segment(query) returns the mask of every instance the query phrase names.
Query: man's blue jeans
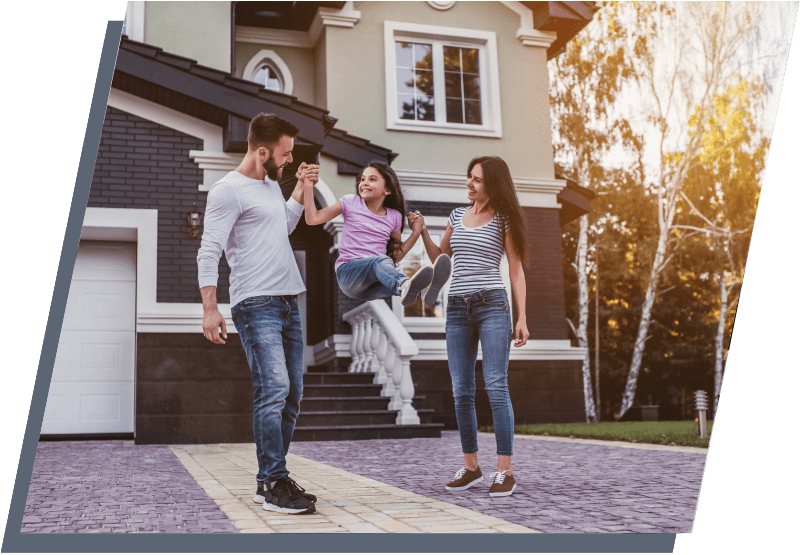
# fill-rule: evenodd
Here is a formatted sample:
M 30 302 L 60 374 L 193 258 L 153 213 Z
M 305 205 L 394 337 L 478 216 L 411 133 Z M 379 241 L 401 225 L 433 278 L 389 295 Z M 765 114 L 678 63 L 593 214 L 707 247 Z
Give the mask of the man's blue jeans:
M 446 339 L 449 369 L 452 381 L 456 415 L 463 453 L 468 454 L 478 452 L 477 433 L 478 429 L 475 407 L 475 395 L 476 387 L 475 370 L 479 340 L 483 355 L 482 365 L 485 388 L 491 404 L 498 455 L 512 456 L 514 419 L 508 387 L 507 375 L 511 343 L 513 336 L 509 303 L 504 289 L 488 289 L 465 295 L 448 296 L 446 323 Z
M 289 447 L 300 408 L 303 388 L 303 354 L 304 348 L 300 317 L 296 301 L 282 296 L 259 296 L 245 299 L 232 308 L 232 317 L 242 342 L 250 368 L 254 390 L 253 426 L 258 462 L 257 481 L 274 481 L 288 476 L 285 457 Z
M 400 294 L 400 285 L 409 278 L 397 269 L 391 258 L 385 255 L 370 257 L 349 261 L 342 264 L 336 270 L 337 281 L 343 293 L 349 297 L 364 301 L 369 301 L 394 296 Z

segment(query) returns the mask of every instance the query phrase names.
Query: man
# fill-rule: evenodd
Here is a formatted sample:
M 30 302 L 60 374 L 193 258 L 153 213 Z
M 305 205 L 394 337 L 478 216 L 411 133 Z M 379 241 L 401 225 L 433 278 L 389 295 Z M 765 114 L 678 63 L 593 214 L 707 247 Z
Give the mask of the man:
M 290 199 L 284 201 L 278 182 L 286 166 L 291 163 L 294 140 L 299 131 L 294 125 L 272 114 L 261 113 L 251 120 L 248 137 L 248 151 L 239 166 L 214 185 L 208 195 L 201 246 L 197 256 L 199 281 L 204 310 L 203 331 L 206 338 L 221 345 L 227 337 L 225 321 L 217 307 L 216 289 L 220 256 L 224 249 L 230 269 L 230 298 L 232 317 L 247 356 L 254 388 L 253 426 L 258 460 L 257 489 L 254 501 L 262 503 L 264 509 L 290 514 L 314 513 L 316 497 L 307 493 L 289 477 L 285 457 L 290 444 L 302 397 L 303 352 L 304 346 L 296 296 L 305 290 L 290 244 L 288 236 L 295 228 L 303 212 L 302 197 L 304 179 L 314 183 L 318 180 L 318 166 L 302 164 L 297 174 L 299 179 Z

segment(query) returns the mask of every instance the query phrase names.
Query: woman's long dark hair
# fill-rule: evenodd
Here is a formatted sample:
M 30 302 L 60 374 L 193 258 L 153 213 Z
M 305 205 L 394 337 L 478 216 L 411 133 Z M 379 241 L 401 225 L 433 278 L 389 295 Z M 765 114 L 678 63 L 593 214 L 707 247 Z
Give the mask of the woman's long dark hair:
M 404 231 L 406 216 L 406 207 L 403 194 L 397 177 L 395 173 L 386 163 L 380 162 L 372 162 L 366 167 L 371 167 L 377 170 L 384 180 L 386 189 L 390 194 L 385 197 L 383 205 L 387 208 L 391 208 L 400 212 L 401 216 L 401 225 L 400 232 Z M 390 238 L 387 244 L 386 254 L 394 260 L 394 255 L 400 247 L 403 242 Z M 363 174 L 363 169 L 356 178 L 356 195 L 360 197 L 359 185 Z
M 524 263 L 526 255 L 525 229 L 521 210 L 509 169 L 505 161 L 496 156 L 481 156 L 473 159 L 469 165 L 467 175 L 469 177 L 475 165 L 480 164 L 483 172 L 483 181 L 485 190 L 488 196 L 491 207 L 500 215 L 501 229 L 506 228 L 510 235 L 512 247 L 520 260 Z

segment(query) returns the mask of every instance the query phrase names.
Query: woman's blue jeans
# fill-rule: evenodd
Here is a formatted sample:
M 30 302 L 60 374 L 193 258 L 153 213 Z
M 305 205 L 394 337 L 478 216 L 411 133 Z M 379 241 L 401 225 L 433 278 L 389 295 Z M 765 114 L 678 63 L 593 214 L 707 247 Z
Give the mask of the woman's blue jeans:
M 288 451 L 299 412 L 303 389 L 303 353 L 304 349 L 301 322 L 296 300 L 285 296 L 258 296 L 243 300 L 231 309 L 233 321 L 241 339 L 251 371 L 254 390 L 253 426 L 258 462 L 257 481 L 273 481 L 289 476 L 285 458 Z
M 456 415 L 463 453 L 468 454 L 478 452 L 477 433 L 478 429 L 475 407 L 476 377 L 475 370 L 479 340 L 481 345 L 483 358 L 482 365 L 485 389 L 491 404 L 498 455 L 512 456 L 514 421 L 507 380 L 509 358 L 513 331 L 508 298 L 504 289 L 490 289 L 468 294 L 448 297 L 446 325 L 446 339 L 449 369 L 452 381 Z
M 341 264 L 336 271 L 337 281 L 343 293 L 349 297 L 364 301 L 369 301 L 399 295 L 400 291 L 400 285 L 409 278 L 397 269 L 391 258 L 385 254 L 380 256 L 353 260 Z

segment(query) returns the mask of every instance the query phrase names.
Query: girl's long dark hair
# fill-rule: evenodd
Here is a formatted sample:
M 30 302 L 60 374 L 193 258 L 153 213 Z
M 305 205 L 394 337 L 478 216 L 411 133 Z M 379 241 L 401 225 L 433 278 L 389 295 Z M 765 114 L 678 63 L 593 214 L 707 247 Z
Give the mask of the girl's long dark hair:
M 372 162 L 366 167 L 371 167 L 377 170 L 384 180 L 386 189 L 390 194 L 385 197 L 383 205 L 386 209 L 391 208 L 400 212 L 401 216 L 401 225 L 400 232 L 404 231 L 406 216 L 406 207 L 403 194 L 397 177 L 395 173 L 386 163 L 380 162 Z M 387 244 L 386 254 L 394 260 L 394 255 L 401 245 L 401 241 L 390 238 Z M 356 178 L 356 195 L 360 197 L 359 185 L 363 174 L 363 169 Z
M 470 162 L 467 174 L 468 179 L 475 165 L 480 164 L 483 172 L 483 181 L 485 190 L 489 198 L 490 205 L 500 215 L 501 223 L 501 230 L 505 227 L 510 235 L 513 249 L 520 260 L 524 263 L 526 254 L 525 228 L 521 210 L 509 169 L 505 161 L 496 156 L 483 156 L 475 158 Z

